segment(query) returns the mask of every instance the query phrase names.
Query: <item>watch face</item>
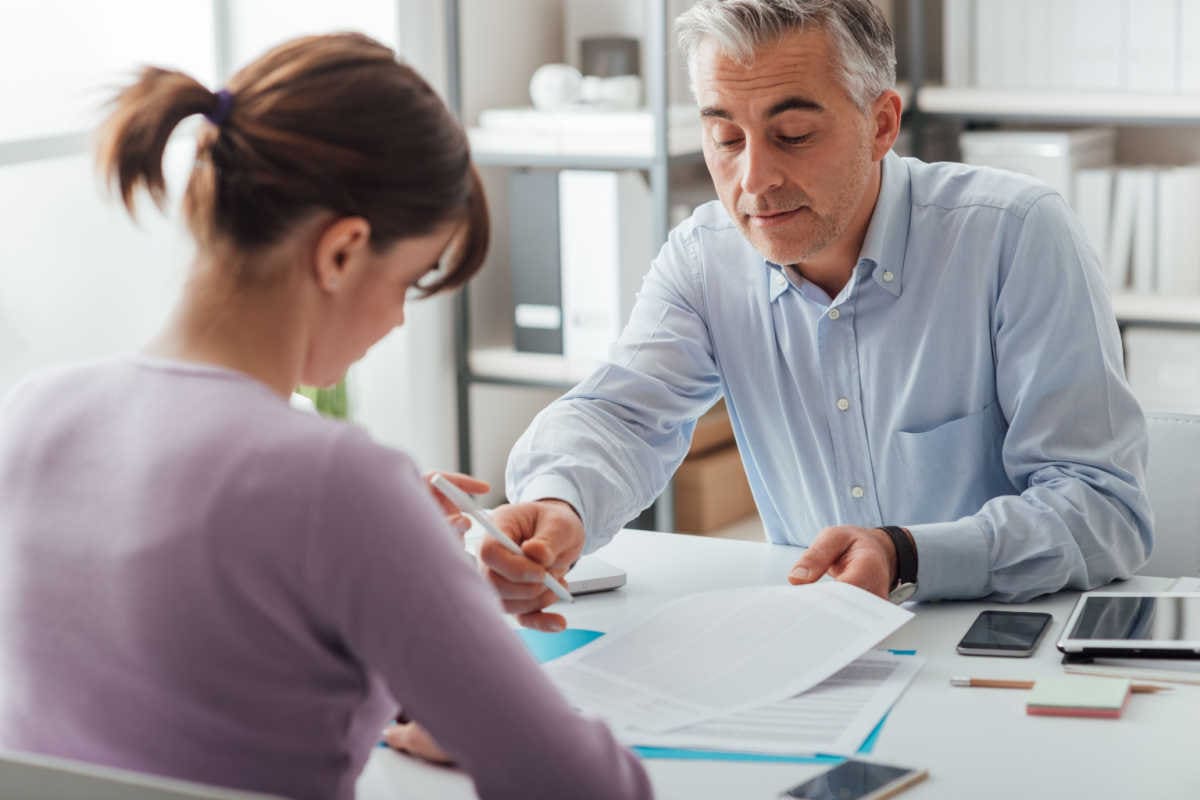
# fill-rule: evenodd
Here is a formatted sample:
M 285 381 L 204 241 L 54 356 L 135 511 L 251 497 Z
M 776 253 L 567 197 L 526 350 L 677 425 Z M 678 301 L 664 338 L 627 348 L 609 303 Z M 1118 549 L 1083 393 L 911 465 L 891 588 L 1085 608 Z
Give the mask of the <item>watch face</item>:
M 897 604 L 907 601 L 915 594 L 917 587 L 916 583 L 902 583 L 890 592 L 888 599 L 892 602 Z

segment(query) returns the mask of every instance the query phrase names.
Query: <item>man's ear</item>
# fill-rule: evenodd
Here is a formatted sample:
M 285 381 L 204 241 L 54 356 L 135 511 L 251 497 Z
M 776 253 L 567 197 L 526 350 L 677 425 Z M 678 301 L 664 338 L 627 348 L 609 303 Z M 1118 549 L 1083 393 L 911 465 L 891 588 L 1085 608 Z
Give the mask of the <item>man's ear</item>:
M 349 281 L 352 274 L 368 252 L 370 236 L 370 225 L 363 217 L 342 217 L 329 224 L 319 236 L 314 249 L 314 275 L 320 288 L 327 292 L 336 292 Z
M 898 93 L 893 90 L 887 90 L 878 97 L 871 106 L 870 114 L 874 129 L 872 148 L 873 160 L 877 161 L 883 158 L 892 147 L 899 133 L 902 110 L 902 101 Z

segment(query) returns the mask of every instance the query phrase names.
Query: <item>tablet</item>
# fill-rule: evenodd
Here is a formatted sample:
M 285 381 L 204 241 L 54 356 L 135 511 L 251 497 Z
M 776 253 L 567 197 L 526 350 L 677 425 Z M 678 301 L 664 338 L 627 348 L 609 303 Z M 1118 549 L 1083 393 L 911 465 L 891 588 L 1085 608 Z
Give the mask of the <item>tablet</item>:
M 1153 592 L 1145 593 L 1093 592 L 1080 596 L 1067 622 L 1057 648 L 1072 657 L 1200 658 L 1200 592 Z

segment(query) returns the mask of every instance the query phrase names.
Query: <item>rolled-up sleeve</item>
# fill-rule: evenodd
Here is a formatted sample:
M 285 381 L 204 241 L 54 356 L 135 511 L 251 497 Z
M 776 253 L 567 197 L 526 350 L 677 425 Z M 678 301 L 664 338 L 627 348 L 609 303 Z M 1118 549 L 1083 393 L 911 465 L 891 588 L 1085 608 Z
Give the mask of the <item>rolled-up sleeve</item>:
M 998 402 L 1008 425 L 1003 444 L 1003 466 L 1018 494 L 995 497 L 974 514 L 954 521 L 910 526 L 920 557 L 918 599 L 991 596 L 998 600 L 1017 601 L 1066 588 L 1087 590 L 1130 575 L 1147 559 L 1153 542 L 1151 514 L 1144 486 L 1148 446 L 1144 416 L 1125 379 L 1119 334 L 1097 261 L 1061 197 L 1049 193 L 1032 204 L 1005 254 L 992 324 Z
M 692 227 L 684 225 L 674 230 L 652 265 L 635 303 L 627 326 L 610 352 L 610 358 L 582 383 L 540 413 L 512 449 L 506 471 L 507 496 L 516 503 L 550 497 L 569 501 L 579 512 L 587 532 L 586 553 L 598 548 L 660 495 L 686 453 L 697 418 L 720 397 L 720 383 L 708 329 L 704 319 L 703 292 Z

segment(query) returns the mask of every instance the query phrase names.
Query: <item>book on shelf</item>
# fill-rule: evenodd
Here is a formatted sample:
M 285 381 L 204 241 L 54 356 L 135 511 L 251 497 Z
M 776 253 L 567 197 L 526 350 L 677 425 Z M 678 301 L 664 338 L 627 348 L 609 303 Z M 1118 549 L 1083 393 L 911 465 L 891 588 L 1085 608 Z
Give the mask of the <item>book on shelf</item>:
M 946 87 L 1004 90 L 1079 90 L 1095 92 L 1200 93 L 1200 4 L 1189 0 L 945 0 L 943 14 L 943 76 Z
M 1159 173 L 1158 196 L 1158 262 L 1156 290 L 1161 294 L 1179 296 L 1200 295 L 1200 226 L 1194 218 L 1200 206 L 1200 165 L 1164 169 Z
M 1178 51 L 1179 73 L 1179 91 L 1183 93 L 1200 94 L 1200 4 L 1186 0 L 1181 0 L 1179 10 L 1179 25 L 1178 29 L 1179 45 Z
M 563 309 L 563 354 L 570 361 L 593 362 L 603 360 L 628 319 L 639 287 L 654 254 L 653 196 L 639 172 L 630 171 L 563 170 L 559 174 L 559 204 Z
M 1074 186 L 1074 209 L 1080 221 L 1089 243 L 1095 251 L 1110 289 L 1123 284 L 1114 284 L 1109 266 L 1109 234 L 1112 214 L 1114 171 L 1107 168 L 1086 168 L 1076 171 Z
M 514 315 L 514 342 L 516 351 L 562 355 L 563 351 L 562 285 L 561 280 L 558 173 L 551 170 L 514 170 L 509 173 L 510 238 L 509 243 Z
M 1158 218 L 1157 198 L 1158 170 L 1153 168 L 1141 168 L 1136 171 L 1135 179 L 1137 196 L 1135 216 L 1132 261 L 1131 265 L 1132 287 L 1135 292 L 1148 293 L 1155 292 L 1157 285 L 1157 233 L 1156 229 Z
M 945 86 L 960 88 L 974 85 L 972 52 L 971 47 L 975 8 L 973 0 L 944 0 L 943 21 L 943 82 Z
M 1107 280 L 1110 289 L 1114 291 L 1126 288 L 1129 284 L 1129 269 L 1132 257 L 1137 207 L 1139 197 L 1138 170 L 1126 168 L 1116 170 L 1110 238 L 1108 247 Z
M 1173 91 L 1179 86 L 1176 77 L 1177 51 L 1177 39 L 1179 0 L 1124 0 L 1126 15 L 1126 60 L 1125 90 L 1143 92 Z

